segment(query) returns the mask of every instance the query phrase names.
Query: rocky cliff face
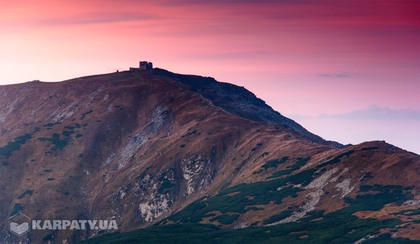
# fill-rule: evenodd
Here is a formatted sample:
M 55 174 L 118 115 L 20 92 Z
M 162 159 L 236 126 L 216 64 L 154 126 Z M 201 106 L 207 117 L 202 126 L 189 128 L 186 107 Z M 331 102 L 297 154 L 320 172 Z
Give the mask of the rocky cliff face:
M 418 239 L 419 214 L 405 215 L 419 206 L 419 156 L 402 150 L 382 142 L 374 142 L 345 147 L 335 142 L 328 142 L 309 132 L 295 122 L 280 115 L 247 90 L 230 84 L 220 83 L 211 78 L 173 74 L 164 70 L 154 68 L 153 72 L 145 71 L 124 72 L 79 78 L 58 83 L 33 82 L 0 87 L 0 226 L 3 230 L 0 234 L 2 242 L 10 242 L 17 239 L 6 230 L 8 217 L 20 211 L 34 219 L 93 219 L 116 220 L 120 231 L 125 232 L 156 224 L 163 226 L 174 224 L 211 224 L 219 228 L 236 229 L 251 226 L 269 227 L 299 222 L 321 211 L 325 214 L 343 211 L 353 206 L 351 214 L 359 219 L 374 218 L 378 219 L 391 218 L 401 221 L 393 226 L 381 226 L 357 238 L 376 238 L 381 233 L 392 233 L 393 237 Z M 45 241 L 74 243 L 103 233 L 96 230 L 79 231 L 31 231 L 24 237 L 25 241 L 36 243 Z M 389 198 L 373 208 L 359 206 L 372 204 L 369 199 L 359 199 L 373 194 L 389 194 Z

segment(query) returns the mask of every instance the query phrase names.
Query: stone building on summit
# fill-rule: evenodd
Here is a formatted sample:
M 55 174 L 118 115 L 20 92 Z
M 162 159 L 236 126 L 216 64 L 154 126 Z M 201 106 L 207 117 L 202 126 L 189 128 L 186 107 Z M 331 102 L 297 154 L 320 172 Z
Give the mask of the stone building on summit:
M 142 70 L 152 70 L 153 68 L 153 64 L 152 62 L 144 61 L 140 61 L 139 65 L 139 69 Z

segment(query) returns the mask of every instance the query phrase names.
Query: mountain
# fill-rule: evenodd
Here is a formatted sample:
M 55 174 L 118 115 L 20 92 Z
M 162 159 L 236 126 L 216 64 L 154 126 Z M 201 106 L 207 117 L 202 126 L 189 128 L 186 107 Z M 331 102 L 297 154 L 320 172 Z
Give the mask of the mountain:
M 208 77 L 175 74 L 161 69 L 136 70 L 84 77 L 56 83 L 46 83 L 38 81 L 0 87 L 0 230 L 0 242 L 7 243 L 22 241 L 29 243 L 77 243 L 88 238 L 87 243 L 186 242 L 238 242 L 242 241 L 265 242 L 373 242 L 381 240 L 405 241 L 419 240 L 420 202 L 419 190 L 420 156 L 380 141 L 344 146 L 338 143 L 324 140 L 277 112 L 244 88 L 220 82 Z M 35 220 L 115 220 L 118 225 L 118 232 L 92 229 L 82 230 L 33 230 L 19 238 L 8 231 L 9 218 L 20 212 Z

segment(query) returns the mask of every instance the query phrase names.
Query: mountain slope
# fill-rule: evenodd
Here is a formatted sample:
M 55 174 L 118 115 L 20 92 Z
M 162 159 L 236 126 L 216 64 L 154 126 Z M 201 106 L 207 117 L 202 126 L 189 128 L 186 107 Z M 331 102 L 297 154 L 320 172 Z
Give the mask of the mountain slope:
M 342 211 L 349 217 L 356 218 L 354 226 L 370 224 L 371 218 L 377 219 L 368 232 L 361 232 L 351 238 L 375 235 L 377 231 L 390 232 L 396 237 L 418 239 L 418 213 L 409 212 L 419 206 L 419 156 L 394 147 L 383 142 L 374 142 L 348 147 L 332 142 L 328 142 L 308 132 L 298 124 L 280 115 L 245 89 L 208 78 L 175 74 L 155 68 L 153 72 L 143 71 L 123 72 L 79 78 L 58 83 L 33 82 L 0 87 L 0 122 L 2 126 L 0 141 L 0 216 L 2 231 L 0 235 L 2 242 L 13 241 L 15 237 L 6 231 L 8 217 L 19 211 L 35 219 L 115 219 L 121 233 L 156 224 L 151 231 L 176 223 L 175 234 L 183 225 L 209 229 L 212 235 L 226 231 L 233 239 L 236 234 L 229 229 L 256 226 L 254 231 L 286 224 L 291 225 L 305 220 L 309 221 Z M 66 241 L 72 243 L 103 233 L 96 230 L 80 231 L 32 231 L 25 237 L 29 242 Z M 377 204 L 370 201 L 376 197 L 390 196 Z M 383 218 L 396 219 L 382 224 Z
M 155 69 L 152 74 L 168 77 L 187 85 L 189 89 L 200 94 L 207 99 L 214 105 L 220 107 L 225 110 L 241 117 L 249 119 L 254 121 L 258 121 L 283 127 L 297 132 L 302 136 L 316 142 L 324 144 L 329 144 L 338 147 L 342 146 L 338 143 L 324 140 L 318 136 L 311 133 L 294 121 L 288 118 L 283 116 L 269 106 L 262 100 L 258 98 L 252 93 L 244 88 L 232 84 L 220 82 L 211 77 L 204 77 L 193 75 L 183 75 L 177 74 L 161 69 Z

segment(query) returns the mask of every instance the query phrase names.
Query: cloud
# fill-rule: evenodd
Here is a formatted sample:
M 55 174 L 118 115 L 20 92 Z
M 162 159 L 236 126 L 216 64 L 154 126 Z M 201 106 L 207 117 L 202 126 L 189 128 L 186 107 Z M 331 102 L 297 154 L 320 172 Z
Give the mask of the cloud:
M 420 120 L 420 111 L 405 109 L 396 109 L 384 108 L 376 106 L 371 106 L 369 108 L 341 114 L 333 115 L 333 117 L 341 119 L 360 119 L 381 120 Z
M 347 78 L 351 76 L 350 74 L 345 72 L 340 72 L 342 73 L 327 73 L 319 74 L 320 77 L 335 78 Z
M 91 24 L 112 23 L 132 21 L 138 22 L 141 21 L 146 21 L 160 19 L 160 16 L 151 13 L 143 12 L 136 12 L 124 11 L 122 12 L 94 12 L 80 13 L 66 16 L 62 16 L 53 18 L 41 19 L 39 24 L 56 25 L 68 25 Z
M 364 109 L 341 114 L 312 116 L 293 115 L 289 116 L 310 131 L 324 138 L 337 141 L 344 144 L 350 143 L 357 144 L 365 141 L 382 140 L 407 150 L 420 154 L 420 146 L 418 142 L 420 135 L 419 125 L 420 123 L 420 111 L 405 109 L 393 109 L 375 106 Z
M 371 107 L 364 109 L 344 113 L 329 115 L 331 114 L 321 114 L 317 116 L 296 115 L 289 115 L 294 119 L 300 120 L 311 119 L 328 119 L 351 120 L 372 120 L 393 121 L 400 120 L 411 121 L 420 120 L 420 111 L 408 109 L 393 109 L 385 107 L 371 106 Z

